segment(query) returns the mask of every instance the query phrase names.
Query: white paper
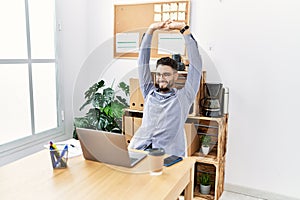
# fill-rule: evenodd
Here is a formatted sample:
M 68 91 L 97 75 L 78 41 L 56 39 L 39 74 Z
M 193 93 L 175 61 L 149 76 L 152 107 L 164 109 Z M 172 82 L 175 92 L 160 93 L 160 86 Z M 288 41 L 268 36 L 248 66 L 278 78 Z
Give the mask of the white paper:
M 179 3 L 178 10 L 181 11 L 186 11 L 186 3 Z
M 185 20 L 185 12 L 178 12 L 178 20 Z
M 133 33 L 117 33 L 116 36 L 116 52 L 119 53 L 125 53 L 132 52 L 136 53 L 138 52 L 139 42 L 139 33 L 137 32 Z
M 161 18 L 161 14 L 154 14 L 154 20 L 155 22 L 159 22 L 162 21 Z
M 165 33 L 161 33 L 159 34 L 158 35 L 158 54 L 179 54 L 184 55 L 185 53 L 185 42 L 183 37 L 182 34 L 175 34 Z
M 163 13 L 163 21 L 165 21 L 169 19 L 170 19 L 170 14 L 168 13 Z
M 159 4 L 155 4 L 154 7 L 154 12 L 161 12 L 161 5 Z

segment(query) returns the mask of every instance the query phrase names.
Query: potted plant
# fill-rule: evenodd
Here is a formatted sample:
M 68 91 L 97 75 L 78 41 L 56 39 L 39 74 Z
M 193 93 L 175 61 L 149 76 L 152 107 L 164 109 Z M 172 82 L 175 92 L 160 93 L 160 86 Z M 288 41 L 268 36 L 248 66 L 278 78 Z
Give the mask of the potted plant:
M 201 149 L 203 154 L 206 155 L 209 153 L 211 140 L 211 136 L 207 135 L 203 135 L 201 139 Z
M 200 193 L 206 195 L 210 193 L 211 185 L 210 174 L 208 173 L 200 173 L 202 174 L 198 177 L 200 185 Z
M 92 106 L 86 114 L 85 116 L 81 117 L 76 117 L 74 120 L 74 127 L 73 138 L 78 139 L 76 129 L 76 127 L 100 130 L 111 132 L 121 133 L 122 116 L 125 108 L 129 107 L 126 99 L 120 96 L 115 96 L 119 91 L 123 91 L 127 97 L 129 94 L 129 87 L 126 83 L 122 82 L 117 86 L 122 90 L 115 91 L 112 87 L 113 86 L 104 88 L 106 83 L 102 80 L 93 85 L 85 92 L 85 96 L 86 102 L 81 106 L 80 111 L 88 105 L 91 104 Z

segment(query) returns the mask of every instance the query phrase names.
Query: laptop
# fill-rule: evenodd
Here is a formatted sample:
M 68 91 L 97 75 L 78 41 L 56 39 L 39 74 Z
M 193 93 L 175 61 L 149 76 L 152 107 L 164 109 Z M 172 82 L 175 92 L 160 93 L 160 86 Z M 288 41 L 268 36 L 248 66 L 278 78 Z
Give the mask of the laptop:
M 103 131 L 88 129 L 80 128 L 76 128 L 78 136 L 81 146 L 84 158 L 88 160 L 96 161 L 114 165 L 132 168 L 134 166 L 147 156 L 147 154 L 139 152 L 128 151 L 126 142 L 125 135 L 121 134 Z

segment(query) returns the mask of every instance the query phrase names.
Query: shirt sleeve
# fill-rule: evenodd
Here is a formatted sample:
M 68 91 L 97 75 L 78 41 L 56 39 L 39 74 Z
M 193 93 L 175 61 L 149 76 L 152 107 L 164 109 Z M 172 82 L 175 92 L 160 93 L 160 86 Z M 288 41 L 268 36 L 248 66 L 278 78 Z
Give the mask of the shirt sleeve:
M 151 47 L 152 35 L 145 33 L 142 40 L 141 44 L 140 49 L 138 60 L 138 70 L 140 85 L 141 90 L 144 98 L 145 98 L 154 86 L 152 78 L 149 64 L 150 58 Z
M 189 35 L 184 35 L 187 51 L 189 62 L 189 66 L 187 78 L 185 85 L 181 92 L 183 92 L 186 96 L 191 103 L 195 98 L 200 86 L 200 82 L 202 69 L 202 61 L 201 57 L 199 53 L 198 46 L 197 42 L 192 35 L 193 34 L 187 34 Z

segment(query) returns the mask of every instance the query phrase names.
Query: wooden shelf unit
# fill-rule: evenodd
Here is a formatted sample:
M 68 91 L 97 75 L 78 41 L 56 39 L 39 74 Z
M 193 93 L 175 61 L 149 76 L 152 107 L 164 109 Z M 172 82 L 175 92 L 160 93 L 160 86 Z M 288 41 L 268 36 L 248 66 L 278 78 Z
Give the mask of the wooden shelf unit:
M 213 139 L 212 142 L 211 146 L 213 147 L 209 153 L 209 154 L 205 156 L 199 151 L 193 154 L 192 157 L 194 157 L 201 162 L 202 162 L 203 158 L 205 160 L 212 161 L 207 163 L 210 164 L 216 164 L 221 161 L 223 156 L 224 157 L 226 152 L 227 132 L 227 120 L 228 116 L 227 115 L 219 118 L 215 118 L 196 116 L 189 116 L 187 120 L 187 123 L 194 123 L 196 127 L 199 124 L 204 126 L 198 126 L 198 127 L 197 131 L 198 135 L 211 135 Z
M 199 124 L 197 130 L 198 135 L 210 135 L 215 137 L 211 144 L 212 147 L 208 155 L 203 155 L 200 149 L 191 156 L 196 159 L 195 173 L 194 192 L 195 199 L 199 199 L 218 200 L 224 190 L 224 182 L 226 154 L 228 118 L 227 114 L 222 117 L 218 118 L 203 117 L 197 116 L 189 116 L 187 120 L 188 123 L 194 123 L 195 125 Z M 197 176 L 205 172 L 212 174 L 211 178 L 212 184 L 211 191 L 209 195 L 204 195 L 199 192 L 199 185 L 197 182 Z

